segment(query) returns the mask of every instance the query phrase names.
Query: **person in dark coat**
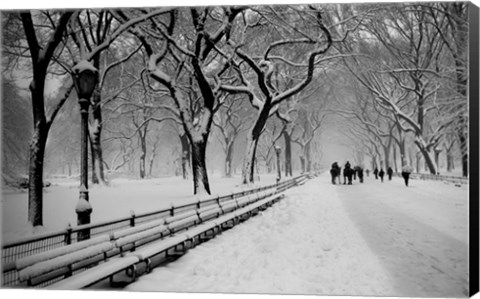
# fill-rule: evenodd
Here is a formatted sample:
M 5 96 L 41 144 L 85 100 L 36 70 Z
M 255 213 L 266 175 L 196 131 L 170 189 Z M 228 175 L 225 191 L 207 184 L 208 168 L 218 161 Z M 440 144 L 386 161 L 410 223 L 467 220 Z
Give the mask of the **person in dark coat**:
M 352 183 L 353 169 L 351 168 L 351 164 L 347 161 L 346 165 L 345 163 L 343 174 L 344 174 L 344 184 L 346 184 L 348 178 L 348 184 L 351 185 Z
M 389 182 L 392 178 L 393 172 L 393 169 L 390 167 L 388 167 L 387 171 Z
M 406 165 L 402 167 L 402 172 L 401 174 L 404 179 L 405 183 L 406 186 L 408 187 L 409 176 L 413 170 L 412 166 Z
M 382 167 L 380 171 L 378 174 L 381 180 L 382 183 L 383 181 L 384 175 L 385 173 Z
M 375 179 L 378 179 L 378 169 L 376 166 L 373 172 L 374 176 L 375 174 Z
M 340 176 L 340 172 L 341 172 L 339 167 L 336 161 L 332 165 L 330 172 L 331 174 L 332 184 L 336 184 L 336 178 Z
M 358 176 L 360 183 L 363 183 L 363 168 L 359 166 L 355 166 L 357 167 L 354 167 L 354 173 Z

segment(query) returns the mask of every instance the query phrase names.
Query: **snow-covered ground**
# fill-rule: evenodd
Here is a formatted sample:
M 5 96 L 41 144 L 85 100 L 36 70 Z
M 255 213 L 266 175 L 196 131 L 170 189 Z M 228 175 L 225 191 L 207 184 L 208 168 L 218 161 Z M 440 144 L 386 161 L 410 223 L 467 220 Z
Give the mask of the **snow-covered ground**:
M 163 178 L 142 180 L 114 179 L 109 186 L 90 186 L 90 200 L 93 210 L 91 217 L 93 223 L 131 216 L 131 210 L 138 214 L 158 210 L 169 207 L 174 203 L 178 204 L 194 200 L 193 191 L 193 184 L 191 179 L 185 180 L 180 177 Z M 3 242 L 7 242 L 32 235 L 65 229 L 70 222 L 72 226 L 76 225 L 77 217 L 75 209 L 79 197 L 78 180 L 66 179 L 51 179 L 52 186 L 44 189 L 43 217 L 44 223 L 43 227 L 33 229 L 28 223 L 27 219 L 28 203 L 28 192 L 24 190 L 2 190 L 0 210 L 1 214 L 1 228 Z M 248 187 L 240 184 L 240 177 L 226 178 L 218 176 L 210 176 L 210 184 L 212 194 L 227 194 L 258 186 L 270 185 L 275 183 L 275 174 L 265 174 L 260 177 L 260 181 Z
M 364 184 L 344 185 L 331 185 L 326 174 L 301 187 L 288 190 L 286 198 L 261 214 L 205 243 L 194 248 L 175 262 L 156 269 L 150 274 L 141 276 L 138 281 L 125 288 L 130 291 L 206 292 L 292 294 L 437 297 L 465 297 L 468 289 L 468 186 L 457 187 L 441 182 L 412 180 L 409 187 L 405 187 L 401 179 L 397 177 L 383 183 L 369 176 Z
M 287 197 L 259 215 L 194 248 L 175 262 L 156 269 L 151 274 L 140 277 L 138 281 L 126 287 L 126 291 L 152 291 L 291 294 L 435 297 L 464 297 L 468 289 L 468 184 L 457 187 L 453 184 L 436 181 L 412 180 L 407 188 L 399 177 L 382 183 L 371 176 L 362 185 L 355 181 L 353 185 L 331 185 L 328 173 L 301 186 L 287 191 Z M 91 188 L 92 222 L 128 216 L 131 210 L 139 213 L 167 207 L 173 202 L 193 200 L 191 182 L 176 177 L 140 181 L 116 179 L 108 186 Z M 76 223 L 74 208 L 78 198 L 78 182 L 58 179 L 45 193 L 45 226 L 41 231 L 61 229 L 69 222 Z M 27 192 L 5 191 L 2 195 L 3 240 L 33 233 L 26 223 Z M 240 190 L 239 178 L 227 179 L 214 176 L 211 180 L 213 192 L 222 194 Z M 273 184 L 276 178 L 272 176 L 263 176 L 258 185 Z

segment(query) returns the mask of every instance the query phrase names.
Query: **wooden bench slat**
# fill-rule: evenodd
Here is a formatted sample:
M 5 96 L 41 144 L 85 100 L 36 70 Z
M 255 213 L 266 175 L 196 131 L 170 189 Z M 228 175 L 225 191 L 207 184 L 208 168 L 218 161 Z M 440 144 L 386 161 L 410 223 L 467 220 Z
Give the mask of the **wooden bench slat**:
M 142 261 L 164 252 L 169 249 L 187 240 L 187 234 L 180 234 L 178 235 L 166 238 L 150 244 L 138 249 L 134 252 L 129 253 L 127 256 L 136 256 Z
M 36 254 L 20 259 L 15 262 L 16 269 L 20 270 L 37 263 L 51 259 L 58 256 L 65 255 L 69 253 L 77 251 L 90 246 L 105 242 L 110 240 L 110 235 L 106 234 L 87 240 L 79 242 L 47 251 Z
M 149 229 L 154 227 L 157 226 L 163 225 L 165 223 L 165 219 L 161 219 L 159 220 L 149 221 L 129 228 L 114 232 L 111 234 L 111 238 L 114 240 L 121 238 L 125 236 Z
M 205 212 L 209 211 L 213 209 L 215 209 L 219 207 L 217 204 L 211 204 L 211 205 L 197 209 L 197 214 L 201 214 Z
M 225 212 L 229 212 L 237 208 L 238 207 L 236 201 L 230 201 L 232 202 L 228 202 L 221 204 L 220 205 L 221 209 Z
M 194 223 L 199 220 L 198 216 L 199 215 L 195 214 L 191 216 L 174 222 L 172 222 L 167 225 L 169 230 L 175 231 L 177 229 L 185 225 L 190 223 Z
M 165 219 L 165 224 L 170 224 L 170 223 L 178 221 L 183 219 L 186 218 L 190 217 L 197 214 L 197 213 L 194 209 L 193 211 L 183 212 L 185 213 L 177 214 L 177 215 L 166 218 Z
M 216 227 L 218 225 L 213 221 L 209 221 L 211 222 L 206 222 L 199 225 L 191 229 L 188 229 L 185 233 L 186 238 L 189 239 L 193 238 L 203 233 Z
M 129 256 L 127 257 L 113 258 L 106 262 L 87 270 L 51 285 L 47 287 L 47 289 L 68 290 L 80 289 L 86 287 L 104 279 L 130 267 L 139 262 L 138 256 Z
M 127 244 L 135 242 L 140 240 L 146 238 L 159 234 L 161 235 L 164 232 L 168 230 L 166 226 L 162 225 L 150 229 L 133 234 L 120 238 L 117 240 L 115 242 L 116 247 L 122 247 Z
M 29 279 L 55 270 L 64 267 L 66 267 L 74 263 L 103 253 L 113 249 L 113 245 L 110 241 L 98 244 L 82 249 L 78 251 L 63 255 L 44 261 L 35 264 L 19 271 L 19 281 L 25 281 Z
M 204 221 L 205 220 L 216 214 L 220 214 L 221 213 L 221 209 L 217 206 L 215 209 L 211 209 L 204 212 L 200 214 L 199 215 L 200 220 Z

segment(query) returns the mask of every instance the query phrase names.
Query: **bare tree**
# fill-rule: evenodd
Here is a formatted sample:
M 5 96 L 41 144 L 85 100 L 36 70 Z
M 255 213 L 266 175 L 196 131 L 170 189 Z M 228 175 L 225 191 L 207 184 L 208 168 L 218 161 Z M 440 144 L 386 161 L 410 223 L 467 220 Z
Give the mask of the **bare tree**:
M 313 80 L 315 67 L 323 60 L 317 58 L 326 53 L 332 44 L 332 40 L 329 30 L 325 27 L 321 12 L 310 5 L 308 11 L 302 11 L 302 16 L 298 18 L 297 9 L 289 7 L 270 7 L 264 12 L 256 10 L 250 14 L 251 23 L 245 22 L 243 32 L 235 42 L 231 41 L 233 48 L 238 60 L 232 60 L 231 66 L 238 76 L 233 80 L 238 84 L 221 84 L 219 89 L 233 93 L 242 93 L 247 95 L 253 107 L 258 110 L 257 118 L 247 136 L 247 146 L 244 163 L 242 170 L 242 182 L 245 184 L 254 182 L 255 157 L 257 145 L 268 118 L 275 113 L 281 103 L 303 90 Z M 276 77 L 281 76 L 283 68 L 296 67 L 302 67 L 297 76 L 301 78 L 291 87 L 281 91 L 280 84 L 273 83 Z M 244 50 L 243 46 L 251 33 L 258 36 L 259 32 L 256 27 L 263 22 L 273 24 L 276 32 L 266 30 L 262 34 L 268 34 L 271 41 L 266 44 L 261 37 L 261 43 L 251 43 L 250 49 Z M 314 29 L 314 33 L 305 31 L 308 26 Z M 286 49 L 296 49 L 295 56 Z M 252 79 L 255 79 L 257 87 L 252 83 Z M 259 55 L 253 55 L 253 53 L 262 53 Z M 323 58 L 324 61 L 331 58 Z M 288 20 L 286 25 L 284 20 Z
M 241 99 L 235 98 L 227 101 L 219 111 L 214 119 L 214 124 L 218 129 L 222 138 L 221 139 L 222 147 L 225 154 L 225 177 L 232 177 L 232 169 L 234 149 L 235 142 L 242 131 L 244 131 L 251 118 L 245 113 L 246 109 L 242 104 Z
M 320 129 L 322 125 L 326 115 L 320 112 L 320 110 L 307 111 L 305 110 L 300 110 L 298 120 L 299 118 L 299 123 L 294 130 L 292 140 L 300 146 L 300 153 L 301 169 L 302 173 L 311 171 L 312 160 L 311 159 L 311 145 L 312 141 L 316 135 L 315 133 Z
M 43 165 L 45 148 L 50 128 L 58 112 L 69 96 L 73 88 L 73 84 L 71 83 L 61 89 L 56 98 L 57 103 L 54 109 L 47 115 L 45 108 L 45 83 L 49 66 L 54 58 L 54 55 L 64 36 L 69 20 L 74 11 L 66 11 L 51 17 L 56 19 L 56 23 L 52 27 L 51 35 L 48 39 L 38 38 L 31 12 L 26 11 L 21 13 L 23 27 L 29 48 L 32 66 L 33 77 L 30 85 L 31 99 L 33 111 L 33 135 L 30 148 L 29 185 L 28 220 L 35 226 L 43 225 Z M 42 46 L 39 40 L 43 40 L 46 42 Z
M 217 66 L 227 63 L 218 57 L 218 45 L 229 39 L 236 16 L 245 8 L 240 7 L 202 8 L 192 8 L 186 9 L 170 9 L 164 18 L 150 19 L 150 28 L 144 28 L 131 31 L 140 40 L 149 58 L 148 69 L 149 75 L 158 85 L 163 87 L 175 103 L 175 107 L 191 146 L 194 194 L 206 192 L 211 193 L 206 169 L 205 156 L 207 141 L 209 136 L 214 115 L 221 105 L 221 99 L 211 84 L 212 72 L 216 72 Z M 117 19 L 126 23 L 131 17 L 122 12 L 117 12 Z M 148 37 L 152 37 L 160 41 L 159 50 L 155 50 L 155 45 Z M 191 87 L 187 91 L 182 84 L 187 84 Z

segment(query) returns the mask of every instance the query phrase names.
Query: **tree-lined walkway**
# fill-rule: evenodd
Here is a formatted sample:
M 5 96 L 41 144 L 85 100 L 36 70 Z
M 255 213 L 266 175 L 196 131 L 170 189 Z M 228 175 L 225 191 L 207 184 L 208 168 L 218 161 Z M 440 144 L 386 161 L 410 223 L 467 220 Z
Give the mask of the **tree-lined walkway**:
M 466 243 L 467 237 L 467 202 L 466 190 L 438 182 L 415 182 L 415 186 L 407 189 L 399 178 L 383 184 L 370 177 L 363 185 L 356 182 L 352 185 L 332 185 L 327 173 L 301 187 L 288 190 L 286 199 L 254 218 L 193 249 L 174 263 L 154 270 L 152 274 L 141 277 L 138 282 L 128 286 L 127 290 L 143 290 L 201 292 L 226 292 L 391 296 L 464 296 L 468 284 Z

